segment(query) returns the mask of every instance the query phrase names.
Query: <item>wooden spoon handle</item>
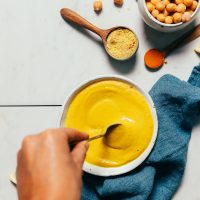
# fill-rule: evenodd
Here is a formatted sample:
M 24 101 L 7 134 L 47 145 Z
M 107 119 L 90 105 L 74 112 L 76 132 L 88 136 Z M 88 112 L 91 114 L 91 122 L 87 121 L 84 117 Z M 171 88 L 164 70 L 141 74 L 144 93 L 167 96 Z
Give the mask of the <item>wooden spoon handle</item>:
M 105 136 L 105 134 L 100 134 L 85 140 L 82 140 L 82 141 L 87 141 L 87 142 L 90 142 L 92 141 L 101 138 Z M 73 149 L 74 147 L 77 144 L 80 142 L 73 142 L 68 145 L 70 146 L 70 149 Z M 81 142 L 81 141 L 80 141 Z
M 104 31 L 104 30 L 101 29 L 95 26 L 89 22 L 85 19 L 75 12 L 67 8 L 62 8 L 60 12 L 62 17 L 66 20 L 74 23 L 91 31 L 97 34 L 101 37 Z
M 180 46 L 184 45 L 194 40 L 200 36 L 200 24 L 196 26 L 196 27 L 189 31 L 184 34 L 182 35 L 184 36 L 182 36 L 167 47 L 165 48 L 163 52 L 165 56 L 165 57 L 172 51 L 176 48 Z

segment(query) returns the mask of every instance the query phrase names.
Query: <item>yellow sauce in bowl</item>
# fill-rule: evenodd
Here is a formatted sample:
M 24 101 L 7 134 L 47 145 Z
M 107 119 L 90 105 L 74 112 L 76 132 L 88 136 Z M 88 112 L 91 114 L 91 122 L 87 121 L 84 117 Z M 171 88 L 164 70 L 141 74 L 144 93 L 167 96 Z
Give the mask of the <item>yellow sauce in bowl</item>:
M 101 167 L 117 167 L 128 163 L 139 157 L 145 150 L 148 146 L 153 136 L 154 126 L 153 117 L 149 106 L 144 96 L 136 88 L 129 84 L 121 81 L 113 80 L 103 80 L 88 86 L 82 90 L 74 97 L 69 106 L 66 116 L 65 123 L 65 127 L 71 127 L 87 133 L 92 137 L 103 132 L 103 130 L 111 124 L 117 122 L 123 124 L 116 128 L 106 137 L 90 142 L 89 149 L 86 158 L 86 162 Z

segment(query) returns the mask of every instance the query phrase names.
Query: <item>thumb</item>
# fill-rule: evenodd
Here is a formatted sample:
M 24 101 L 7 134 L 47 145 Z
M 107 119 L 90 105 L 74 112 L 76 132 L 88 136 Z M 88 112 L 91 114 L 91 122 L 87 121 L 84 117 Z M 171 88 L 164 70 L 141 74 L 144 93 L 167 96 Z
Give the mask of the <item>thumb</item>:
M 84 142 L 80 142 L 77 144 L 76 145 L 72 151 L 71 156 L 72 154 L 72 157 L 78 168 L 80 170 L 82 169 L 83 163 L 85 159 L 87 150 L 88 150 L 88 142 L 86 141 L 82 141 Z

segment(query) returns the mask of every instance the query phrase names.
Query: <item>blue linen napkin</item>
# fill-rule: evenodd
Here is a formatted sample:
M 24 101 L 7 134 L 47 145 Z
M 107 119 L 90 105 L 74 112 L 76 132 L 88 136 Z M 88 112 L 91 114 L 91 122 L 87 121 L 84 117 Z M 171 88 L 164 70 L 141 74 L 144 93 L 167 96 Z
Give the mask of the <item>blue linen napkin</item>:
M 182 81 L 175 77 L 170 75 L 164 75 L 153 87 L 150 92 L 150 94 L 153 100 L 157 110 L 159 125 L 158 135 L 156 143 L 151 153 L 144 163 L 134 170 L 124 175 L 112 177 L 100 177 L 84 173 L 83 180 L 82 200 L 97 200 L 101 199 L 110 200 L 170 200 L 181 182 L 186 163 L 188 145 L 195 120 L 200 111 L 200 65 L 194 68 L 188 82 Z

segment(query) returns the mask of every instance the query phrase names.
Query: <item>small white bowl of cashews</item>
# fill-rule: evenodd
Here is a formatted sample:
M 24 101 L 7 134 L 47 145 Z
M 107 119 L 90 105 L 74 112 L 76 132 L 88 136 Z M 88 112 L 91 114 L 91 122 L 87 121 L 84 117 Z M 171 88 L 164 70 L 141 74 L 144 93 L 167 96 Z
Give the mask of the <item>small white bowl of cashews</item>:
M 184 29 L 187 26 L 195 19 L 200 9 L 200 0 L 138 0 L 138 3 L 139 9 L 145 23 L 154 29 L 159 31 L 166 32 L 172 32 Z

